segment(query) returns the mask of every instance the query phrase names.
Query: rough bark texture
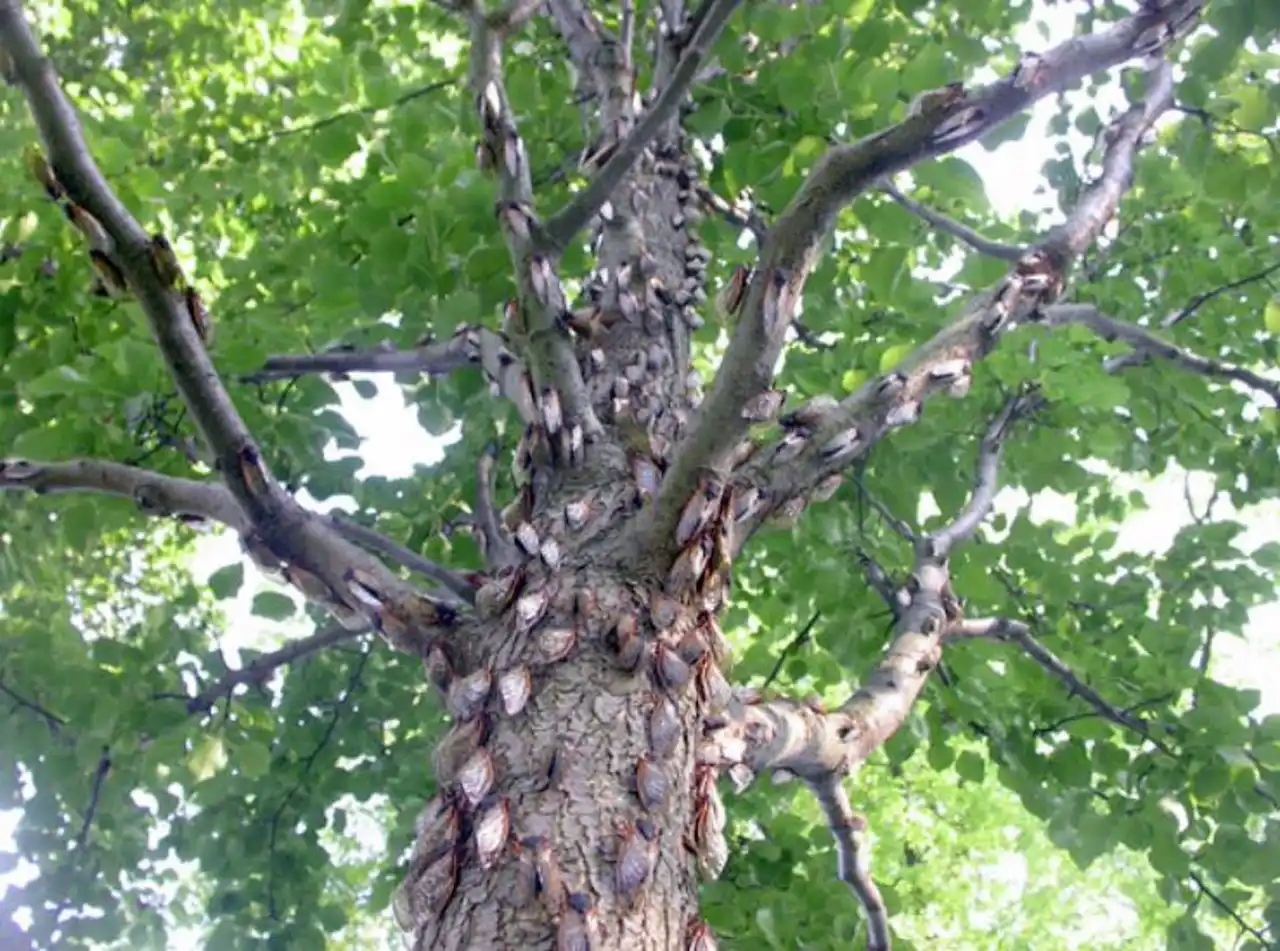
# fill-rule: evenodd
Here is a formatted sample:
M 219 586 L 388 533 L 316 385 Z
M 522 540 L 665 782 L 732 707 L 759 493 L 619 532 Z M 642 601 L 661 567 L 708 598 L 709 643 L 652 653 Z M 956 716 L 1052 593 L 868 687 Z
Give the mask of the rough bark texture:
M 51 164 L 36 175 L 69 215 L 101 219 L 94 248 L 143 306 L 168 364 L 219 464 L 224 485 L 184 482 L 105 463 L 0 462 L 0 487 L 38 491 L 91 490 L 129 495 L 152 514 L 199 516 L 232 525 L 256 561 L 331 610 L 349 630 L 374 625 L 394 647 L 422 657 L 429 677 L 447 696 L 452 724 L 435 763 L 441 793 L 424 813 L 396 914 L 413 947 L 466 951 L 497 949 L 710 949 L 698 912 L 698 877 L 717 874 L 727 856 L 717 779 L 724 771 L 738 787 L 769 771 L 797 774 L 819 798 L 839 847 L 841 874 L 867 912 L 869 949 L 889 948 L 887 913 L 858 846 L 865 823 L 853 814 L 841 781 L 900 727 L 950 638 L 1007 630 L 997 622 L 966 622 L 949 584 L 948 558 L 991 510 L 1000 449 L 1012 422 L 1040 405 L 1034 393 L 1015 395 L 987 431 L 971 501 L 946 530 L 916 542 L 916 568 L 903 590 L 884 589 L 898 622 L 882 661 L 838 711 L 733 691 L 725 677 L 727 646 L 715 620 L 729 598 L 732 558 L 766 517 L 792 518 L 833 491 L 841 472 L 895 428 L 911 424 L 931 395 L 965 396 L 974 365 L 1020 322 L 1081 323 L 1122 337 L 1150 356 L 1250 383 L 1238 370 L 1181 352 L 1136 329 L 1122 335 L 1091 309 L 1053 308 L 1071 264 L 1109 222 L 1131 180 L 1134 154 L 1169 100 L 1170 70 L 1157 62 L 1147 98 L 1112 123 L 1103 174 L 1061 226 L 1028 250 L 1014 249 L 1010 273 L 901 365 L 842 402 L 827 397 L 779 417 L 784 395 L 769 388 L 807 276 L 839 211 L 889 173 L 952 150 L 1091 72 L 1161 50 L 1193 24 L 1199 3 L 1152 1 L 1108 30 L 1023 61 L 1012 75 L 971 93 L 958 84 L 927 93 L 902 122 L 856 143 L 831 147 L 772 229 L 748 209 L 742 227 L 763 237 L 758 268 L 737 273 L 724 294 L 724 309 L 739 316 L 706 404 L 690 371 L 690 331 L 703 321 L 708 253 L 698 244 L 699 166 L 678 120 L 689 88 L 736 3 L 713 0 L 691 13 L 667 0 L 644 29 L 655 60 L 653 88 L 635 92 L 635 10 L 625 6 L 616 36 L 576 0 L 547 0 L 546 15 L 566 41 L 599 138 L 587 160 L 591 183 L 556 214 L 538 217 L 524 148 L 501 81 L 506 35 L 542 7 L 449 8 L 470 27 L 480 167 L 496 179 L 497 217 L 510 249 L 520 294 L 507 305 L 503 329 L 463 327 L 452 340 L 407 352 L 273 359 L 264 374 L 417 367 L 437 373 L 476 363 L 526 424 L 511 461 L 522 492 L 501 514 L 489 498 L 494 453 L 483 460 L 475 524 L 490 563 L 483 574 L 465 577 L 425 563 L 389 540 L 308 514 L 272 479 L 211 365 L 192 296 L 164 264 L 163 249 L 113 196 L 86 149 L 73 113 L 14 0 L 0 0 L 0 41 L 37 120 Z M 596 261 L 581 301 L 566 301 L 557 256 L 588 227 Z M 449 594 L 421 592 L 356 544 L 432 576 Z M 751 426 L 778 422 L 780 431 L 752 438 Z

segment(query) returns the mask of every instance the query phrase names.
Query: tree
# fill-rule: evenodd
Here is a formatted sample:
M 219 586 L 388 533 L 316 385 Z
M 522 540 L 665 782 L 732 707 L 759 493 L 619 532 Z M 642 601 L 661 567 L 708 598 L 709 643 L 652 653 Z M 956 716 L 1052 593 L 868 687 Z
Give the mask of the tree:
M 164 920 L 190 921 L 165 860 L 195 861 L 208 883 L 209 947 L 319 948 L 355 905 L 384 909 L 393 880 L 372 864 L 331 867 L 328 847 L 350 820 L 347 803 L 382 794 L 418 817 L 391 906 L 417 948 L 689 948 L 774 946 L 899 948 L 933 932 L 892 922 L 934 900 L 909 888 L 923 842 L 872 874 L 861 802 L 922 764 L 975 784 L 997 777 L 1083 868 L 1120 845 L 1144 853 L 1176 915 L 1170 946 L 1213 947 L 1204 929 L 1262 948 L 1280 931 L 1280 718 L 1254 715 L 1260 697 L 1210 676 L 1211 643 L 1273 594 L 1278 545 L 1239 549 L 1240 519 L 1199 516 L 1159 558 L 1113 551 L 1115 525 L 1141 502 L 1112 488 L 1113 474 L 1205 470 L 1239 513 L 1275 496 L 1276 222 L 1276 8 L 1266 3 L 1145 0 L 1132 10 L 1091 5 L 1072 40 L 1034 53 L 1008 39 L 1030 8 L 918 3 L 834 5 L 518 2 L 511 6 L 293 5 L 36 11 L 42 40 L 15 0 L 0 0 L 0 63 L 33 121 L 6 123 L 6 284 L 0 303 L 5 488 L 23 493 L 7 516 L 3 591 L 7 801 L 24 809 L 17 847 L 41 872 L 26 897 L 34 946 L 161 942 Z M 1060 206 L 1052 227 L 996 221 L 958 148 L 1018 138 L 1028 106 L 1080 86 L 1097 96 L 1118 76 L 1129 101 L 1111 117 L 1063 98 L 1055 126 L 1095 137 L 1086 156 L 1066 151 L 1043 170 Z M 199 593 L 176 561 L 191 526 L 226 525 L 259 568 L 309 600 L 318 630 L 234 668 L 218 655 L 212 600 L 241 588 L 244 568 L 229 565 Z M 325 380 L 357 372 L 393 373 L 431 432 L 461 431 L 442 465 L 406 480 L 353 480 L 359 459 L 325 459 L 325 446 L 359 447 Z M 1073 497 L 1075 526 L 992 510 L 1001 484 Z M 768 889 L 767 916 L 698 882 L 753 853 L 734 884 Z M 350 518 L 302 505 L 301 494 L 356 499 Z M 287 618 L 294 604 L 277 589 L 254 598 L 256 614 Z M 836 854 L 804 844 L 815 803 Z M 766 778 L 798 780 L 807 800 L 762 791 Z M 776 885 L 809 852 L 803 889 Z M 982 64 L 1000 72 L 986 85 L 962 81 Z

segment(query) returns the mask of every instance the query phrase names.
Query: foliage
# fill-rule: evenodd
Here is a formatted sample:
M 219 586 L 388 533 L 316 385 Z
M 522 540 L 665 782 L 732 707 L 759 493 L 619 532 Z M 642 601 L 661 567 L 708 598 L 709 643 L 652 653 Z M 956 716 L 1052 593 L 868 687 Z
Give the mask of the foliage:
M 1054 403 L 1045 425 L 1021 432 L 1004 455 L 1002 482 L 1031 495 L 1050 490 L 1074 504 L 1074 518 L 1043 520 L 1013 506 L 954 561 L 954 584 L 974 615 L 1018 616 L 1116 708 L 1141 709 L 1160 744 L 1103 721 L 1011 645 L 967 643 L 947 652 L 949 687 L 934 681 L 906 726 L 849 786 L 876 836 L 877 872 L 902 946 L 1077 948 L 1088 917 L 1123 890 L 1138 914 L 1088 947 L 1210 949 L 1240 931 L 1280 938 L 1280 715 L 1259 712 L 1260 692 L 1228 686 L 1205 671 L 1214 638 L 1238 638 L 1252 608 L 1276 597 L 1277 544 L 1242 551 L 1236 541 L 1255 507 L 1277 497 L 1277 415 L 1241 390 L 1155 362 L 1112 376 L 1098 367 L 1124 347 L 1071 331 L 1009 341 L 979 367 L 972 395 L 940 405 L 878 447 L 852 486 L 792 528 L 763 535 L 738 566 L 728 629 L 738 651 L 735 680 L 763 683 L 786 650 L 777 687 L 840 702 L 884 649 L 883 605 L 862 583 L 855 550 L 904 571 L 911 553 L 866 503 L 869 495 L 900 516 L 959 509 L 970 487 L 977 432 L 1010 387 L 1034 378 Z M 27 908 L 43 941 L 61 912 L 62 947 L 161 947 L 196 928 L 210 949 L 355 947 L 375 939 L 414 816 L 433 789 L 428 765 L 442 716 L 416 665 L 359 637 L 310 656 L 210 709 L 190 714 L 182 701 L 238 664 L 219 647 L 228 618 L 217 601 L 252 588 L 252 615 L 307 634 L 289 599 L 230 568 L 198 584 L 185 567 L 192 534 L 142 522 L 132 504 L 85 495 L 32 498 L 0 496 L 0 680 L 4 694 L 0 806 L 23 810 L 14 849 L 0 864 L 32 863 L 39 877 L 5 894 L 5 912 Z M 474 169 L 475 122 L 456 25 L 424 4 L 225 2 L 33 5 L 103 170 L 129 208 L 170 235 L 216 317 L 215 364 L 232 383 L 272 355 L 448 336 L 460 323 L 495 322 L 512 285 L 510 258 L 493 218 L 493 184 Z M 1256 276 L 1280 262 L 1280 6 L 1260 0 L 1213 2 L 1176 89 L 1180 115 L 1141 159 L 1117 229 L 1076 273 L 1071 294 L 1131 323 L 1195 308 L 1166 331 L 1175 343 L 1239 366 L 1276 367 L 1278 278 Z M 798 37 L 794 53 L 768 61 L 727 37 L 716 50 L 730 75 L 700 87 L 688 127 L 715 147 L 707 184 L 724 196 L 748 187 L 766 208 L 783 208 L 835 129 L 848 140 L 885 127 L 913 95 L 988 66 L 1005 73 L 1021 52 L 1013 37 L 1037 12 L 1031 3 L 857 2 L 747 5 L 728 33 L 754 33 L 762 51 Z M 136 306 L 94 298 L 77 238 L 20 167 L 33 130 L 19 95 L 0 95 L 0 241 L 11 251 L 0 266 L 0 446 L 8 456 L 136 461 L 173 476 L 210 472 L 185 452 L 195 434 Z M 326 378 L 230 387 L 237 407 L 289 488 L 380 513 L 379 530 L 433 559 L 478 566 L 471 539 L 445 531 L 475 496 L 476 456 L 494 438 L 513 443 L 519 421 L 491 402 L 479 372 L 395 380 L 429 434 L 461 433 L 442 460 L 403 478 L 358 477 L 360 443 Z M 844 212 L 836 241 L 805 290 L 804 322 L 824 346 L 790 345 L 780 379 L 796 396 L 851 391 L 942 327 L 959 296 L 985 287 L 1006 270 L 874 193 Z M 729 803 L 737 847 L 724 880 L 706 888 L 707 913 L 727 948 L 848 948 L 861 928 L 813 804 L 787 787 L 756 788 Z M 578 185 L 579 115 L 554 32 L 536 20 L 507 61 L 507 83 L 541 192 L 552 208 Z M 1153 555 L 1116 548 L 1117 528 L 1144 500 L 1117 487 L 1116 472 L 1156 478 L 1173 466 L 1209 474 L 1236 514 L 1188 522 L 1168 550 Z M 1001 241 L 1027 243 L 1056 217 L 999 217 L 975 168 L 954 156 L 915 168 L 913 196 Z M 1091 104 L 1120 80 L 1098 75 L 1055 107 L 1049 133 L 1064 144 L 1036 175 L 1059 211 L 1071 206 L 1093 168 L 1078 144 L 1107 121 Z M 715 281 L 747 257 L 727 223 L 703 222 Z M 697 336 L 698 361 L 713 366 L 726 338 L 714 323 Z M 984 875 L 1014 855 L 1026 865 L 1022 890 Z M 1012 123 L 980 146 L 1017 152 L 1026 123 Z M 800 650 L 786 646 L 815 610 L 821 619 Z M 586 252 L 575 250 L 561 269 L 581 274 Z

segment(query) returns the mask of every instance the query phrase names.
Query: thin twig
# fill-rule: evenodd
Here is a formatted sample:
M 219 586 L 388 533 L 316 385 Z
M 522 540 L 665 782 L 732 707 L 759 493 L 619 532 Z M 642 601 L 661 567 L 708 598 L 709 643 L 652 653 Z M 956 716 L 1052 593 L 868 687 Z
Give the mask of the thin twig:
M 1180 369 L 1208 377 L 1233 380 L 1267 395 L 1276 406 L 1280 408 L 1280 380 L 1271 379 L 1248 369 L 1196 354 L 1168 342 L 1141 328 L 1106 316 L 1091 305 L 1083 304 L 1056 305 L 1045 309 L 1044 318 L 1047 326 L 1059 326 L 1065 324 L 1079 324 L 1087 327 L 1106 340 L 1121 340 L 1131 345 L 1133 353 L 1108 361 L 1108 369 L 1116 368 L 1129 362 L 1129 357 L 1136 357 L 1136 362 L 1140 363 L 1153 356 L 1173 364 Z
M 77 848 L 82 849 L 86 846 L 89 832 L 98 808 L 103 787 L 112 765 L 109 746 L 104 746 L 100 755 L 93 779 L 89 798 L 81 828 L 76 838 Z
M 863 479 L 860 476 L 854 480 L 861 497 L 865 499 L 893 531 L 907 541 L 913 544 L 917 539 L 916 534 L 907 522 L 899 518 L 867 488 Z
M 835 841 L 838 860 L 838 878 L 849 886 L 863 908 L 868 931 L 867 951 L 889 951 L 890 939 L 887 908 L 870 872 L 869 852 L 864 841 L 867 825 L 865 818 L 854 813 L 840 777 L 833 775 L 820 782 L 808 784 L 819 804 Z
M 1001 618 L 964 620 L 948 629 L 947 639 L 982 638 L 1016 643 L 1045 670 L 1067 686 L 1070 695 L 1079 696 L 1087 702 L 1105 719 L 1117 725 L 1134 731 L 1171 757 L 1175 755 L 1164 743 L 1153 736 L 1147 722 L 1110 703 L 1074 673 L 1068 664 L 1042 645 L 1032 634 L 1029 626 L 1022 622 Z
M 975 230 L 906 196 L 887 180 L 881 186 L 881 190 L 905 209 L 938 229 L 981 253 L 1000 260 L 1015 262 L 1026 252 L 1026 248 L 1005 244 L 988 239 Z
M 980 445 L 978 463 L 973 490 L 964 508 L 947 527 L 930 535 L 933 550 L 941 555 L 950 551 L 957 545 L 971 538 L 991 511 L 999 486 L 999 465 L 1004 446 L 1014 422 L 1025 417 L 1043 404 L 1043 399 L 1037 391 L 1011 397 L 989 425 Z
M 153 694 L 154 700 L 171 699 L 183 701 L 189 714 L 196 715 L 208 712 L 223 698 L 230 698 L 237 687 L 250 684 L 260 684 L 266 680 L 279 668 L 309 656 L 334 645 L 363 636 L 368 631 L 354 631 L 335 625 L 304 638 L 288 642 L 277 650 L 258 656 L 246 666 L 229 671 L 222 677 L 193 696 L 169 693 Z
M 776 680 L 789 656 L 798 651 L 809 642 L 814 628 L 821 617 L 821 611 L 815 611 L 806 623 L 787 644 L 780 653 L 772 670 L 764 682 L 762 689 L 767 690 Z
M 64 719 L 49 711 L 37 703 L 24 697 L 0 680 L 0 692 L 13 701 L 15 709 L 25 709 L 42 719 L 53 734 L 59 735 L 61 730 L 67 723 Z

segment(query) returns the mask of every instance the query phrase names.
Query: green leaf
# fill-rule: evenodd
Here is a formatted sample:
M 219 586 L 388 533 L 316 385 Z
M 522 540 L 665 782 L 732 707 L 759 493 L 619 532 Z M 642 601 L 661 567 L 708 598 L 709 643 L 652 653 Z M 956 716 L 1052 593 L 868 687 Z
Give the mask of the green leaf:
M 296 604 L 294 599 L 282 593 L 274 591 L 264 591 L 255 595 L 252 604 L 251 610 L 254 615 L 277 621 L 286 619 L 293 616 L 296 611 Z
M 956 774 L 963 780 L 980 784 L 985 779 L 985 763 L 981 756 L 971 751 L 965 751 L 958 756 L 955 763 Z
M 215 598 L 219 600 L 228 600 L 236 597 L 244 582 L 244 562 L 238 562 L 216 570 L 209 578 L 208 585 Z
M 249 742 L 237 744 L 234 754 L 234 766 L 244 775 L 251 778 L 263 776 L 269 771 L 271 760 L 271 754 L 269 749 L 265 744 Z
M 1267 302 L 1264 313 L 1264 325 L 1269 333 L 1276 335 L 1280 335 L 1280 299 L 1273 299 Z

